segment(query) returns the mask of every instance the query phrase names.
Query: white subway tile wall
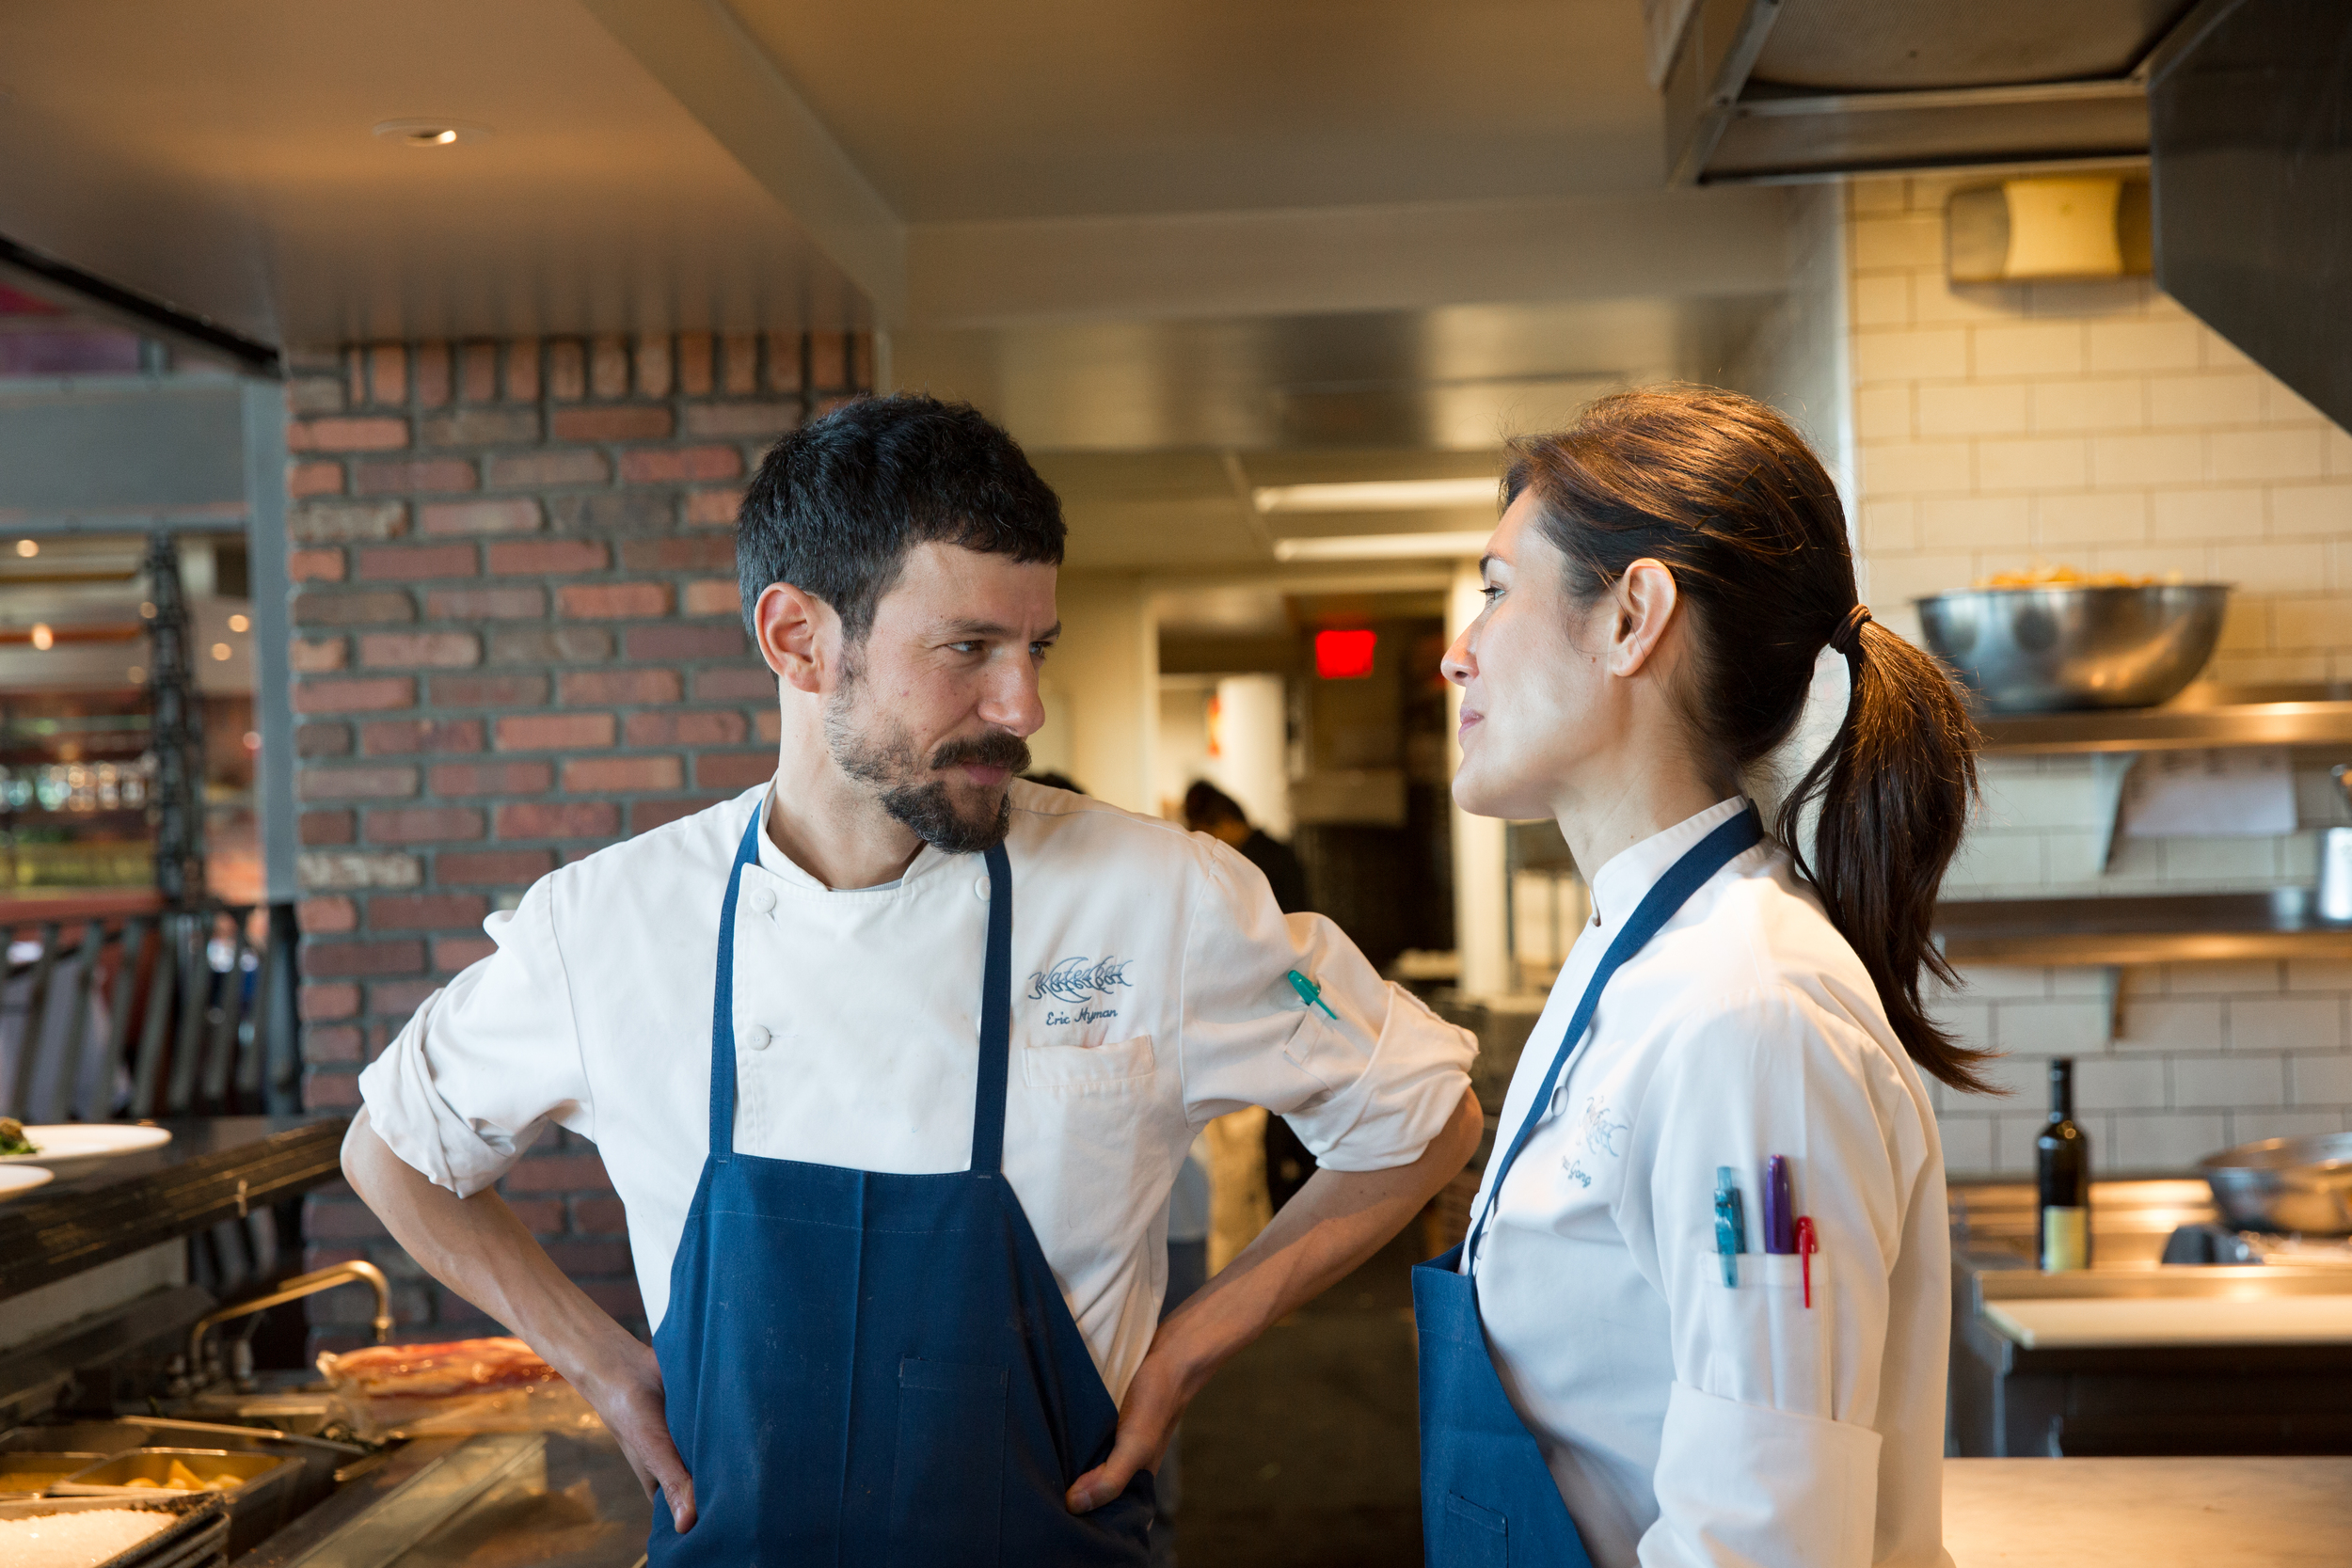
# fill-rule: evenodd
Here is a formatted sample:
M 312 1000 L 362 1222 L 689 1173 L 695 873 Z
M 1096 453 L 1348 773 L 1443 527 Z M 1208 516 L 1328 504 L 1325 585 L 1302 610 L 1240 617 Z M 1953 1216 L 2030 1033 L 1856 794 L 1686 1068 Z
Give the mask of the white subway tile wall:
M 1914 597 L 2038 562 L 2239 583 L 2211 677 L 2240 683 L 2352 681 L 2352 438 L 2156 289 L 2152 280 L 1952 287 L 1945 278 L 1944 206 L 1959 178 L 1856 180 L 1846 186 L 1858 536 L 1865 594 L 1879 619 L 1915 639 Z M 2103 1172 L 2185 1172 L 2198 1157 L 2239 1141 L 2352 1127 L 2352 964 L 2260 963 L 2168 965 L 2125 971 L 2112 1009 L 2102 972 L 2077 969 L 1973 970 L 1938 1010 L 1963 1038 L 2004 1053 L 1994 1076 L 2014 1093 L 1999 1101 L 1937 1090 L 1948 1169 L 1955 1177 L 2029 1173 L 2051 1056 L 2077 1059 L 2077 1108 Z M 2352 756 L 2313 751 L 2295 754 L 2299 832 L 2272 838 L 2126 838 L 2106 870 L 2099 789 L 2088 758 L 1990 758 L 1984 811 L 1947 884 L 1952 898 L 2264 890 L 2314 880 L 2317 829 L 2349 819 L 2326 769 Z

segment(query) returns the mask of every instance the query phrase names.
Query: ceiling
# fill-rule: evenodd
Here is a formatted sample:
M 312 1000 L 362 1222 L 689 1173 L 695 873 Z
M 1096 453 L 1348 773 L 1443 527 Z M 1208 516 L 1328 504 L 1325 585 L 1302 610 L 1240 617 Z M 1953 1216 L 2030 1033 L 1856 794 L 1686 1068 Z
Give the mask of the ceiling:
M 914 0 L 818 5 L 805 0 L 736 0 L 736 11 L 894 210 L 909 222 L 1375 204 L 1655 190 L 1664 176 L 1656 102 L 1642 73 L 1642 12 L 1632 0 L 1027 0 L 952 7 Z
M 262 343 L 301 351 L 373 339 L 870 325 L 886 333 L 889 383 L 970 399 L 1006 421 L 1051 470 L 1078 526 L 1073 566 L 1180 569 L 1269 557 L 1247 492 L 1261 467 L 1290 452 L 1324 477 L 1493 470 L 1501 441 L 1625 382 L 1715 372 L 1787 284 L 1788 215 L 1781 190 L 1664 191 L 1661 108 L 1646 80 L 1640 0 L 1137 0 L 1113 8 L 1070 0 L 408 0 L 398 8 L 329 0 L 19 0 L 0 8 L 0 236 Z M 1290 531 L 1418 531 L 1465 519 L 1316 517 Z M 465 126 L 457 144 L 419 150 L 373 130 L 406 119 Z

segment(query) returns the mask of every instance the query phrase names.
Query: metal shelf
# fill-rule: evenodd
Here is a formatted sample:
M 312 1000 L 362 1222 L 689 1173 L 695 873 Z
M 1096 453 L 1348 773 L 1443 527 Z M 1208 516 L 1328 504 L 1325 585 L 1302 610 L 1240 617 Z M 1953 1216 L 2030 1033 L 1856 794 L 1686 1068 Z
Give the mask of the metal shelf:
M 2352 924 L 2327 922 L 2316 917 L 2309 889 L 2283 889 L 2263 894 L 2049 899 L 1950 901 L 1939 906 L 1934 926 L 1947 958 L 1956 963 L 2110 967 L 2174 962 L 2304 958 L 2352 958 Z
M 2247 746 L 2352 745 L 2352 686 L 2233 687 L 2198 682 L 2166 704 L 2145 708 L 2087 710 L 2048 714 L 1979 716 L 1979 725 L 1986 752 L 2013 754 L 2102 753 Z

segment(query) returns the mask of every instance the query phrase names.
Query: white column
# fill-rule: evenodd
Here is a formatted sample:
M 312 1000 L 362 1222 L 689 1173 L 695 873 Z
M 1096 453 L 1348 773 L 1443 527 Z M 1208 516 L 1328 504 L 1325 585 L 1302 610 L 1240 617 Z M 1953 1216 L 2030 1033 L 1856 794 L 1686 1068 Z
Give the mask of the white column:
M 1504 820 L 1470 816 L 1456 805 L 1452 810 L 1456 948 L 1460 962 L 1460 990 L 1470 996 L 1502 995 L 1516 989 L 1507 939 L 1506 910 L 1508 896 Z M 1482 608 L 1481 579 L 1474 562 L 1457 567 L 1446 602 L 1448 639 L 1457 636 Z M 1458 721 L 1461 693 L 1457 687 L 1449 689 L 1449 766 L 1459 767 Z

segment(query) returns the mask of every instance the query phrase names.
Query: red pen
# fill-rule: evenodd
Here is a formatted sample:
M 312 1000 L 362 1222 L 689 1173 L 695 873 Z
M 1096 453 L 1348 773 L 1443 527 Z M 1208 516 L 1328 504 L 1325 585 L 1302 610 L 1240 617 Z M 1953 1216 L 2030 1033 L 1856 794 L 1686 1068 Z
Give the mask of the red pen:
M 1802 1258 L 1804 1307 L 1810 1309 L 1810 1257 L 1819 1250 L 1817 1230 L 1810 1216 L 1798 1216 L 1794 1222 L 1794 1249 Z

